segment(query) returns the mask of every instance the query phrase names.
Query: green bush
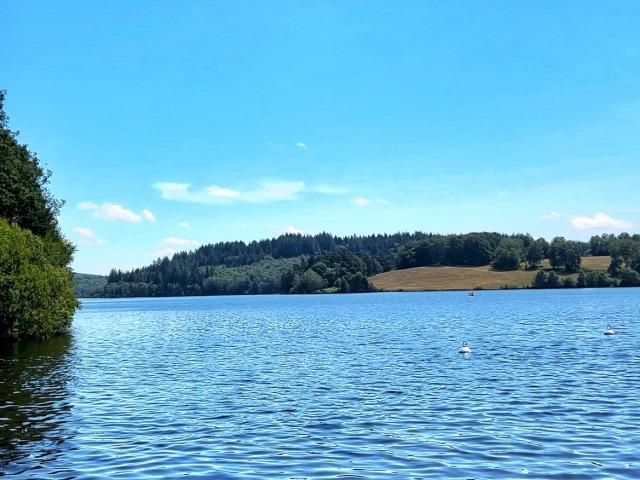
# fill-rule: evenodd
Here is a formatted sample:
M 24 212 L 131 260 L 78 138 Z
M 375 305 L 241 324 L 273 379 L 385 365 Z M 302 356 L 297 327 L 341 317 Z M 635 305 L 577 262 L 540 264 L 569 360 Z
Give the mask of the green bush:
M 78 303 L 73 293 L 71 272 L 66 263 L 73 250 L 64 240 L 51 236 L 39 237 L 24 229 L 0 219 L 0 339 L 43 338 L 68 328 Z
M 620 286 L 627 287 L 640 286 L 640 274 L 636 271 L 632 269 L 628 268 L 623 268 L 620 272 Z

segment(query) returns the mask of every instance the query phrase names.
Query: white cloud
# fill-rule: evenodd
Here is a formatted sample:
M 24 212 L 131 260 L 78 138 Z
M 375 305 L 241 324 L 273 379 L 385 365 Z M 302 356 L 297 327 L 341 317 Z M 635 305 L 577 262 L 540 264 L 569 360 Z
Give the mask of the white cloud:
M 181 228 L 185 228 L 185 229 L 190 227 L 190 224 L 187 222 L 179 222 L 178 224 Z
M 131 211 L 118 204 L 104 203 L 98 209 L 94 210 L 93 215 L 94 217 L 104 219 L 110 221 L 120 221 L 134 223 L 142 221 L 142 216 Z
M 190 184 L 185 183 L 163 182 L 156 183 L 152 186 L 161 193 L 162 198 L 171 200 L 194 203 L 211 204 L 226 204 L 236 201 L 251 203 L 263 203 L 292 200 L 297 198 L 298 194 L 304 190 L 304 182 L 298 181 L 261 181 L 254 189 L 242 191 L 214 185 L 198 190 L 192 190 Z
M 290 200 L 295 199 L 300 192 L 304 189 L 304 182 L 298 181 L 291 182 L 283 181 L 271 181 L 267 182 L 261 182 L 260 186 L 258 189 L 251 191 L 243 192 L 240 199 L 249 202 L 259 203 L 275 201 Z
M 380 198 L 372 199 L 364 197 L 358 197 L 350 199 L 350 202 L 354 205 L 358 207 L 365 207 L 370 205 L 374 203 L 380 205 L 389 205 L 389 201 L 385 199 Z
M 88 240 L 93 240 L 96 236 L 95 232 L 94 232 L 88 228 L 81 227 L 77 227 L 72 230 L 77 233 L 82 237 Z
M 78 204 L 78 208 L 84 210 L 93 210 L 98 208 L 98 205 L 94 203 L 89 201 L 85 201 Z
M 312 187 L 311 186 L 311 190 L 317 193 L 327 194 L 332 195 L 340 195 L 348 192 L 348 188 L 332 186 L 324 184 L 319 184 Z
M 161 192 L 162 198 L 169 199 L 181 199 L 181 197 L 189 193 L 190 184 L 186 183 L 168 182 L 160 182 L 153 184 L 153 188 Z
M 268 229 L 280 234 L 287 234 L 285 233 L 294 234 L 302 234 L 304 235 L 308 234 L 312 234 L 313 232 L 307 229 L 296 227 L 292 225 L 288 225 L 283 227 L 276 224 L 271 223 L 266 225 Z
M 217 197 L 227 198 L 231 199 L 239 197 L 241 194 L 240 192 L 230 189 L 221 187 L 214 185 L 207 188 L 207 193 L 212 196 Z
M 158 250 L 151 252 L 151 256 L 155 258 L 172 257 L 176 252 L 176 250 L 172 248 L 168 247 L 165 247 Z
M 306 144 L 302 142 L 298 142 L 294 145 L 300 149 L 306 151 L 308 151 L 308 148 Z
M 296 234 L 310 234 L 311 232 L 305 229 L 294 227 L 296 226 L 289 225 L 281 229 L 282 234 L 283 233 Z
M 367 198 L 363 197 L 358 197 L 350 199 L 351 203 L 359 207 L 364 207 L 370 204 L 371 200 Z
M 102 239 L 98 238 L 95 232 L 94 232 L 88 228 L 82 227 L 76 227 L 72 230 L 80 236 L 79 242 L 85 245 L 102 244 Z
M 170 247 L 179 247 L 194 246 L 199 245 L 199 242 L 195 240 L 186 238 L 168 237 L 163 240 L 163 245 Z
M 152 212 L 147 209 L 143 209 L 142 215 L 147 221 L 154 222 L 156 221 L 156 217 L 155 216 Z
M 593 217 L 583 216 L 575 216 L 570 219 L 571 224 L 576 228 L 581 230 L 594 229 L 624 229 L 632 227 L 632 223 L 624 220 L 614 218 L 601 212 L 597 212 Z
M 155 217 L 152 212 L 146 209 L 143 210 L 142 214 L 138 214 L 126 208 L 121 205 L 108 202 L 98 205 L 92 202 L 82 202 L 77 206 L 80 209 L 93 211 L 92 215 L 96 218 L 115 222 L 119 221 L 133 223 L 141 222 L 143 218 L 149 221 L 156 221 Z
M 547 220 L 550 219 L 555 219 L 561 217 L 561 215 L 557 212 L 553 211 L 549 211 L 549 212 L 542 215 L 541 216 L 540 218 Z

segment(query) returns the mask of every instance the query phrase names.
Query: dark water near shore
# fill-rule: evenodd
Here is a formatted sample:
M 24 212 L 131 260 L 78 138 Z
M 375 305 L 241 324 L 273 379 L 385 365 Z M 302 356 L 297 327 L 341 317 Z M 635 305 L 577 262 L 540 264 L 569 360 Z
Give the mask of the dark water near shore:
M 183 298 L 86 301 L 76 317 L 71 336 L 6 348 L 0 352 L 0 474 L 22 478 L 303 478 L 640 478 L 640 289 L 481 292 L 473 299 L 460 292 L 347 295 Z M 474 353 L 462 356 L 456 352 L 462 340 L 468 340 Z M 610 322 L 619 334 L 607 338 L 601 333 Z

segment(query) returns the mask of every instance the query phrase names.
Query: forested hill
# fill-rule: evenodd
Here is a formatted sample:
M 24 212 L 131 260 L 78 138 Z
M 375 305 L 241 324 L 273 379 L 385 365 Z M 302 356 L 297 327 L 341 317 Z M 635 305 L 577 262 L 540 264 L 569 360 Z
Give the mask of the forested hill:
M 133 296 L 202 295 L 287 292 L 302 293 L 331 288 L 341 291 L 367 291 L 370 287 L 365 277 L 396 267 L 396 253 L 401 246 L 430 237 L 425 234 L 419 232 L 411 234 L 404 233 L 362 236 L 339 237 L 326 233 L 314 235 L 286 234 L 275 238 L 247 243 L 239 241 L 205 245 L 191 252 L 176 253 L 172 258 L 159 259 L 149 266 L 126 272 L 111 270 L 105 290 L 105 296 Z M 311 265 L 317 266 L 309 272 Z
M 178 253 L 171 258 L 158 259 L 149 266 L 129 271 L 111 271 L 103 295 L 109 297 L 289 293 L 337 292 L 364 292 L 373 289 L 367 278 L 384 271 L 422 266 L 474 266 L 491 265 L 494 270 L 537 269 L 545 258 L 555 271 L 577 272 L 581 270 L 581 257 L 588 255 L 613 255 L 612 269 L 609 275 L 613 284 L 617 275 L 627 274 L 637 264 L 635 251 L 640 252 L 640 236 L 627 234 L 596 236 L 589 243 L 572 241 L 557 236 L 550 244 L 543 238 L 536 239 L 526 234 L 509 235 L 489 232 L 445 235 L 416 232 L 360 236 L 340 237 L 325 233 L 314 235 L 287 234 L 276 238 L 251 242 L 226 242 L 203 246 L 191 252 Z

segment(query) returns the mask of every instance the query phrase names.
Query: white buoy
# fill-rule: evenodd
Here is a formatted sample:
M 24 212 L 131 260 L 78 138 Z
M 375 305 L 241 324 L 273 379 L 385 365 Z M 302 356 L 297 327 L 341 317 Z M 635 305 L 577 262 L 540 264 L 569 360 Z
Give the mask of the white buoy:
M 615 332 L 610 325 L 609 325 L 606 330 L 605 329 L 604 335 L 610 336 L 611 335 L 615 335 Z
M 462 345 L 460 349 L 459 348 L 459 353 L 471 353 L 472 351 L 470 347 L 468 345 L 466 341 L 462 343 Z

